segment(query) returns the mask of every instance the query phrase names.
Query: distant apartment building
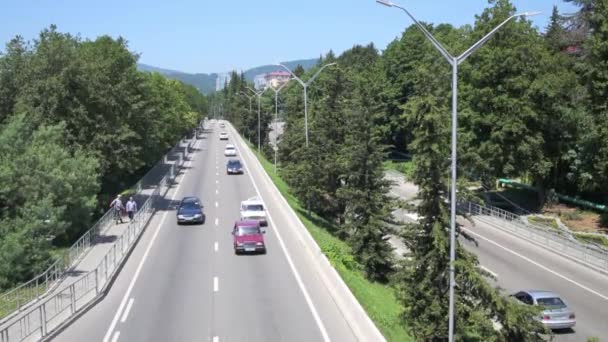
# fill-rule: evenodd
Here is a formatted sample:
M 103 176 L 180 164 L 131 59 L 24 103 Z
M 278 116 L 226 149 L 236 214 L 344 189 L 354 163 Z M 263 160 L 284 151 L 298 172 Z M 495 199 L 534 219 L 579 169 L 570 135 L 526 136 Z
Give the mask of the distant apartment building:
M 220 91 L 221 90 L 230 82 L 231 78 L 231 74 L 229 73 L 219 73 L 216 79 L 216 91 Z
M 254 85 L 256 90 L 261 90 L 265 89 L 267 85 L 266 78 L 266 74 L 259 74 L 254 77 Z
M 291 77 L 291 75 L 288 71 L 278 70 L 265 74 L 265 78 L 267 86 L 270 86 L 276 89 L 285 83 L 288 82 Z

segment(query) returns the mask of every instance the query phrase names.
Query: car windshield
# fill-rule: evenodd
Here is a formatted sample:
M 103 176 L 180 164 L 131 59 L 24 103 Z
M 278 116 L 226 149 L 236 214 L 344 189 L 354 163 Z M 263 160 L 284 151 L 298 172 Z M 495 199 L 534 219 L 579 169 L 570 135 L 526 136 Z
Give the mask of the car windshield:
M 198 202 L 185 202 L 181 204 L 181 209 L 198 209 L 199 207 Z
M 228 164 L 228 166 L 233 167 L 240 167 L 240 162 L 236 161 L 230 161 Z
M 237 233 L 237 237 L 238 236 L 256 235 L 260 234 L 260 230 L 259 227 L 254 226 L 250 226 L 248 227 L 238 227 Z
M 552 297 L 548 298 L 538 298 L 537 301 L 538 305 L 544 307 L 553 309 L 566 307 L 565 303 L 559 298 L 557 297 Z
M 263 205 L 259 204 L 250 204 L 252 205 L 247 205 L 246 208 L 247 211 L 263 211 L 264 209 Z

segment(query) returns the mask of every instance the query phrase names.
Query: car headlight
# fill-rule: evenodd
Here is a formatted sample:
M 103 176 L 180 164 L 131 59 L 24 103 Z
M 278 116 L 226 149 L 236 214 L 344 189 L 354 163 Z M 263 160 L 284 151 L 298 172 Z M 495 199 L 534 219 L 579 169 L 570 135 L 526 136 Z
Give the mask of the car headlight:
M 203 216 L 200 214 L 195 214 L 194 216 L 195 218 L 199 218 Z
M 261 242 L 257 242 L 256 245 L 258 246 L 262 246 L 265 245 Z
M 177 214 L 178 219 L 184 219 L 184 215 L 179 214 L 178 216 Z
M 243 246 L 243 242 L 237 242 L 236 245 L 239 246 Z

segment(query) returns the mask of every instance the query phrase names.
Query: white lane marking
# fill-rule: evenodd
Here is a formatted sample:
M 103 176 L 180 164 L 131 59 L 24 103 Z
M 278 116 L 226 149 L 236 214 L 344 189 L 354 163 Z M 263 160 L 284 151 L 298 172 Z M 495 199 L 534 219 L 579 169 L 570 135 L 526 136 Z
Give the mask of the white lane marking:
M 219 180 L 216 180 L 216 184 L 219 184 Z
M 219 191 L 217 188 L 215 192 L 216 192 L 216 195 L 220 194 L 219 193 Z
M 217 241 L 214 243 L 214 251 L 217 252 L 219 247 L 219 245 Z
M 219 172 L 216 172 L 216 176 L 219 176 Z
M 214 277 L 213 282 L 213 288 L 214 292 L 218 292 L 219 290 L 219 281 L 218 277 Z
M 488 273 L 493 277 L 497 279 L 498 278 L 498 274 L 492 271 L 488 268 L 484 266 L 480 265 L 479 264 L 479 268 Z
M 215 205 L 216 208 L 217 206 L 218 208 L 219 204 L 216 200 Z
M 298 285 L 304 296 L 309 308 L 325 342 L 330 342 L 331 340 L 313 302 L 303 282 L 301 277 L 294 264 L 282 238 L 274 223 L 272 217 L 267 210 L 267 215 L 269 223 L 275 235 L 276 235 L 282 250 L 290 267 Z M 258 196 L 263 199 L 250 171 L 244 158 L 242 158 L 243 164 Z M 247 148 L 245 148 L 250 157 L 255 160 L 256 156 Z
M 608 301 L 608 297 L 594 290 L 571 279 L 547 267 L 504 246 L 494 241 L 479 234 L 468 229 L 466 229 L 467 232 L 472 234 L 477 237 L 490 243 L 532 264 L 552 274 L 569 282 L 578 287 L 603 299 Z
M 219 342 L 219 337 L 218 336 L 214 336 L 213 338 L 213 342 Z
M 117 342 L 120 335 L 120 331 L 116 331 L 114 334 L 112 339 L 111 342 Z
M 165 211 L 159 225 L 143 255 L 141 260 L 135 272 L 124 296 L 106 333 L 102 342 L 106 342 L 110 341 L 110 337 L 114 329 L 131 293 L 150 251 L 159 233 L 164 225 L 168 212 L 169 211 Z M 181 187 L 184 182 L 179 182 L 171 198 L 171 201 L 174 201 Z M 190 159 L 183 165 L 190 166 L 192 159 Z M 200 141 L 202 140 L 198 140 L 195 144 L 195 146 L 197 149 Z
M 121 323 L 125 323 L 127 319 L 129 313 L 132 307 L 134 300 L 135 299 L 131 298 L 130 299 L 124 312 L 121 318 Z
M 215 220 L 215 225 L 217 226 L 219 224 L 219 220 L 217 217 Z

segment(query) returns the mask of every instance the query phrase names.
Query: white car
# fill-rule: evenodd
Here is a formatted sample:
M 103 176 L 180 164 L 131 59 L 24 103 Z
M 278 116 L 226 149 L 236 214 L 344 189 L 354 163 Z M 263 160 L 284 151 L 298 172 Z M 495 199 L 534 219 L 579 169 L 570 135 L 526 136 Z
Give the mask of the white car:
M 256 196 L 241 202 L 240 212 L 241 214 L 241 220 L 256 220 L 260 222 L 260 226 L 268 226 L 267 217 L 264 203 L 260 198 Z
M 228 140 L 228 133 L 224 132 L 221 132 L 219 135 L 219 139 L 222 140 Z
M 228 157 L 233 157 L 237 155 L 236 151 L 236 147 L 235 146 L 231 144 L 228 144 L 225 146 L 224 155 Z

